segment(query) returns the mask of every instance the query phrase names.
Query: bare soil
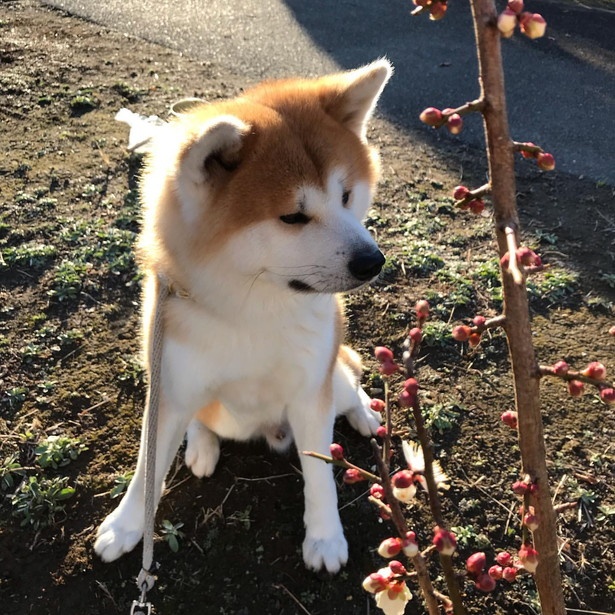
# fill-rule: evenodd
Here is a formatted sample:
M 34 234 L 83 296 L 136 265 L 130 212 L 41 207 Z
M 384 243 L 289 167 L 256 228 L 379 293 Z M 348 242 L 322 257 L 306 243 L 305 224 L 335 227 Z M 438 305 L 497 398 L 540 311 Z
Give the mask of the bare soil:
M 207 63 L 193 61 L 167 49 L 126 37 L 25 0 L 0 4 L 0 152 L 0 448 L 0 463 L 14 453 L 23 472 L 12 485 L 2 484 L 0 516 L 0 611 L 5 614 L 127 613 L 138 593 L 133 580 L 140 567 L 139 548 L 112 565 L 99 562 L 92 549 L 96 527 L 117 502 L 110 494 L 116 479 L 134 468 L 144 394 L 138 339 L 139 280 L 130 248 L 139 224 L 136 184 L 140 160 L 125 151 L 127 128 L 112 119 L 120 106 L 166 118 L 170 102 L 190 95 L 211 99 L 237 93 L 244 84 Z M 499 415 L 514 404 L 505 340 L 497 331 L 474 351 L 450 339 L 450 326 L 479 313 L 491 317 L 501 308 L 490 216 L 477 217 L 453 209 L 449 191 L 456 184 L 481 185 L 485 175 L 485 157 L 445 134 L 421 146 L 385 121 L 375 120 L 370 137 L 381 150 L 384 178 L 368 220 L 389 260 L 379 282 L 348 299 L 348 338 L 366 360 L 365 387 L 376 396 L 383 389 L 370 354 L 375 344 L 388 344 L 399 353 L 415 300 L 428 297 L 434 313 L 422 351 L 420 375 L 433 422 L 437 454 L 452 482 L 443 499 L 446 515 L 460 538 L 458 569 L 462 575 L 464 558 L 479 548 L 489 555 L 519 546 L 517 504 L 509 486 L 518 476 L 519 461 L 515 433 L 501 424 Z M 365 485 L 344 486 L 339 475 L 341 513 L 350 546 L 350 564 L 335 578 L 306 572 L 302 562 L 302 485 L 296 453 L 279 457 L 260 443 L 225 443 L 215 477 L 201 481 L 191 476 L 178 457 L 157 520 L 183 524 L 176 554 L 160 529 L 156 552 L 161 574 L 151 597 L 159 614 L 324 614 L 375 613 L 373 599 L 361 589 L 362 578 L 384 564 L 374 549 L 393 529 L 379 519 L 364 495 Z M 563 359 L 578 368 L 599 359 L 615 374 L 615 339 L 606 333 L 615 322 L 615 219 L 612 187 L 559 173 L 542 174 L 528 161 L 519 160 L 519 200 L 527 241 L 553 268 L 531 279 L 536 348 L 543 364 Z M 579 612 L 615 610 L 614 412 L 589 391 L 581 399 L 569 399 L 562 384 L 545 382 L 543 394 L 547 447 L 555 502 L 573 504 L 558 520 L 566 604 Z M 18 513 L 14 501 L 21 481 L 29 476 L 41 479 L 65 476 L 75 492 L 52 522 L 37 527 Z M 526 576 L 515 584 L 500 583 L 493 595 L 480 594 L 469 580 L 464 585 L 470 612 L 529 615 L 538 611 L 532 579 Z M 50 434 L 78 438 L 88 447 L 74 461 L 57 469 L 40 467 L 33 450 Z M 354 462 L 371 467 L 369 444 L 341 420 L 335 434 Z M 424 499 L 406 511 L 423 547 L 429 544 L 432 526 Z M 412 437 L 412 419 L 396 407 L 394 424 Z M 407 612 L 422 612 L 416 597 Z M 408 113 L 418 113 L 409 99 Z

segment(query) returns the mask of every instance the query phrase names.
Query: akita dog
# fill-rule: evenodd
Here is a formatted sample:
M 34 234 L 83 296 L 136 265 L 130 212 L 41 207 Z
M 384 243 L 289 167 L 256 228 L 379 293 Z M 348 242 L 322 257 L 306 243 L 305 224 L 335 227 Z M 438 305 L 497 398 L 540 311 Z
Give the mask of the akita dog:
M 366 143 L 366 125 L 393 68 L 383 59 L 362 68 L 320 78 L 266 82 L 229 101 L 199 105 L 160 130 L 147 161 L 141 185 L 144 216 L 138 251 L 145 275 L 143 316 L 144 348 L 150 348 L 149 332 L 155 301 L 156 276 L 169 286 L 170 294 L 164 302 L 164 324 L 156 464 L 157 502 L 173 457 L 187 433 L 185 461 L 197 477 L 211 476 L 219 457 L 219 438 L 242 440 L 263 436 L 278 450 L 294 441 L 299 452 L 307 450 L 328 454 L 336 415 L 343 414 L 362 435 L 374 434 L 381 420 L 360 386 L 361 364 L 356 353 L 342 344 L 343 314 L 336 294 L 358 288 L 376 278 L 386 260 L 361 222 L 369 207 L 379 171 L 378 155 Z M 331 465 L 301 454 L 305 501 L 303 556 L 307 567 L 335 572 L 347 561 L 347 546 L 337 508 L 336 487 Z M 135 546 L 143 534 L 145 450 L 142 437 L 136 471 L 122 502 L 100 525 L 94 549 L 104 561 L 112 561 Z

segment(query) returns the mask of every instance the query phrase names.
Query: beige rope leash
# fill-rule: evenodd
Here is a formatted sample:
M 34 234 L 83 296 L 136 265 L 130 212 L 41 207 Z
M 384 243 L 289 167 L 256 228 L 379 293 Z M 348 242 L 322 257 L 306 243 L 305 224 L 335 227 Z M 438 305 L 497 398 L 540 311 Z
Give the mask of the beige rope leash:
M 156 274 L 154 284 L 156 298 L 153 316 L 150 326 L 150 346 L 149 350 L 150 376 L 146 402 L 146 415 L 144 444 L 146 448 L 146 454 L 144 488 L 144 522 L 142 567 L 137 579 L 137 585 L 141 592 L 139 600 L 134 600 L 129 615 L 151 615 L 153 606 L 147 599 L 147 592 L 153 588 L 156 579 L 155 572 L 158 565 L 153 561 L 156 502 L 155 494 L 156 452 L 156 441 L 160 395 L 160 387 L 163 335 L 164 331 L 163 320 L 163 307 L 169 292 L 168 284 Z

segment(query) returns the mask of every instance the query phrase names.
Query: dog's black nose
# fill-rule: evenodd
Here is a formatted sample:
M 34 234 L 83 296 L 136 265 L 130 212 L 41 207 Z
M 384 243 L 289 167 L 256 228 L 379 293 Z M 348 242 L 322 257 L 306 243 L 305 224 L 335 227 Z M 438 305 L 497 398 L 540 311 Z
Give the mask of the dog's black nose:
M 359 280 L 364 281 L 370 280 L 379 274 L 385 262 L 385 256 L 378 250 L 367 253 L 363 252 L 356 254 L 348 264 L 348 267 L 352 275 Z

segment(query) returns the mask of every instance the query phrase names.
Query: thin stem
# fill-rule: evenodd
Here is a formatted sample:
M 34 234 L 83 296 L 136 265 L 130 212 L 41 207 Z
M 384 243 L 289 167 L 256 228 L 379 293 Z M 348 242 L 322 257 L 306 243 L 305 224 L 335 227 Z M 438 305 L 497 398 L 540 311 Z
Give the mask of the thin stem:
M 367 480 L 374 482 L 380 482 L 380 478 L 364 469 L 349 462 L 345 459 L 338 460 L 326 455 L 321 454 L 313 451 L 302 451 L 302 454 L 318 459 L 330 464 L 347 469 L 355 469 Z

